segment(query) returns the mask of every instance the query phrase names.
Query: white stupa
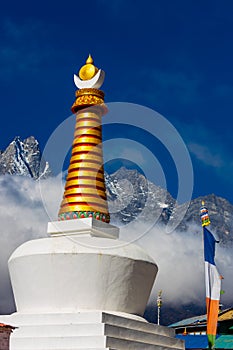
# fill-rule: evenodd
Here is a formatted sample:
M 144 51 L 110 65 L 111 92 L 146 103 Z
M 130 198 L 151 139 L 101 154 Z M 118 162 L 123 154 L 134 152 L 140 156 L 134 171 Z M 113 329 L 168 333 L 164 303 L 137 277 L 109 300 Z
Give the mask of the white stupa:
M 76 114 L 75 134 L 64 194 L 59 213 L 59 220 L 48 224 L 48 231 L 50 237 L 26 242 L 15 250 L 9 260 L 9 268 L 17 311 L 13 315 L 1 316 L 0 320 L 17 327 L 11 337 L 10 350 L 37 350 L 110 349 L 114 350 L 133 349 L 184 349 L 183 342 L 175 338 L 172 329 L 148 323 L 143 317 L 144 312 L 158 269 L 156 264 L 148 254 L 136 245 L 118 240 L 119 229 L 110 224 L 105 189 L 103 166 L 101 126 L 101 117 L 107 110 L 104 104 L 104 94 L 99 89 L 104 79 L 104 72 L 96 68 L 90 56 L 79 72 L 79 77 L 75 75 L 75 84 L 79 89 L 76 93 L 76 100 L 71 110 Z

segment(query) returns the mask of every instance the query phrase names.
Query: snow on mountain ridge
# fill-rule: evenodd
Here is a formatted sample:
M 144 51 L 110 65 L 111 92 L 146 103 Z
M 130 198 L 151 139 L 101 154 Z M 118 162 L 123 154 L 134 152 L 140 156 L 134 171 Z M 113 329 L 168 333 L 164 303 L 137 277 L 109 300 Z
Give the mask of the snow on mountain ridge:
M 110 175 L 106 173 L 106 189 L 110 212 L 113 207 L 111 218 L 111 222 L 117 224 L 128 224 L 141 214 L 141 220 L 148 222 L 157 222 L 163 225 L 170 223 L 175 223 L 181 216 L 182 220 L 178 225 L 177 229 L 184 232 L 189 232 L 190 230 L 194 233 L 200 233 L 201 229 L 201 225 L 199 213 L 202 200 L 204 200 L 208 208 L 212 224 L 211 229 L 218 237 L 222 245 L 233 245 L 233 205 L 225 199 L 212 194 L 193 199 L 188 203 L 181 204 L 179 205 L 169 192 L 162 188 L 147 180 L 143 174 L 141 174 L 136 170 L 132 170 L 122 167 L 114 173 Z M 129 190 L 129 183 L 132 185 Z M 127 187 L 123 185 L 127 182 Z
M 122 167 L 114 173 L 110 175 L 107 175 L 106 188 L 111 218 L 111 223 L 122 224 L 126 224 L 132 221 L 140 214 L 140 219 L 153 222 L 158 220 L 161 222 L 167 223 L 170 216 L 170 208 L 174 207 L 176 203 L 170 194 L 165 190 L 147 180 L 144 175 L 135 170 L 129 169 Z
M 42 157 L 38 141 L 32 136 L 29 137 L 22 141 L 18 135 L 14 139 L 5 150 L 0 153 L 0 174 L 4 175 L 5 174 L 15 175 L 28 176 L 36 180 L 40 178 L 45 178 L 51 175 L 51 171 L 49 166 Z
M 169 222 L 172 223 L 184 214 L 185 215 L 178 227 L 179 230 L 187 232 L 192 226 L 192 230 L 199 230 L 200 224 L 199 210 L 201 205 L 201 200 L 205 201 L 208 207 L 213 229 L 218 236 L 222 244 L 226 244 L 233 243 L 233 205 L 223 198 L 218 197 L 213 194 L 191 200 L 189 204 L 188 209 L 186 204 L 179 205 L 166 189 L 160 187 L 151 182 L 142 174 L 135 169 L 129 169 L 122 167 L 112 174 L 105 173 L 106 190 L 111 218 L 111 222 L 120 225 L 128 224 L 136 218 L 140 216 L 140 220 L 151 222 L 158 222 L 165 225 Z M 0 175 L 5 174 L 27 176 L 37 180 L 46 178 L 51 176 L 51 170 L 49 164 L 42 157 L 38 141 L 32 136 L 22 141 L 18 135 L 9 145 L 5 151 L 0 151 Z

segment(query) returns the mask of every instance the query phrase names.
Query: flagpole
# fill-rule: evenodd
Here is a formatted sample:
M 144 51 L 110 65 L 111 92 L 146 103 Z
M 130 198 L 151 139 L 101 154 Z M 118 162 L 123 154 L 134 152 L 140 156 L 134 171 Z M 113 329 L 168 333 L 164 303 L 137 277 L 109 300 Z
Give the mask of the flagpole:
M 217 242 L 213 235 L 206 227 L 210 225 L 210 221 L 208 213 L 208 209 L 205 207 L 205 203 L 206 202 L 202 201 L 202 206 L 200 209 L 200 215 L 202 223 L 203 228 L 204 248 L 205 272 L 206 297 L 207 319 L 207 329 L 206 333 L 208 338 L 208 343 L 209 349 L 213 349 L 214 347 L 217 330 L 218 315 L 219 309 L 219 304 L 221 288 L 221 278 L 216 267 L 214 259 L 215 255 L 215 243 Z

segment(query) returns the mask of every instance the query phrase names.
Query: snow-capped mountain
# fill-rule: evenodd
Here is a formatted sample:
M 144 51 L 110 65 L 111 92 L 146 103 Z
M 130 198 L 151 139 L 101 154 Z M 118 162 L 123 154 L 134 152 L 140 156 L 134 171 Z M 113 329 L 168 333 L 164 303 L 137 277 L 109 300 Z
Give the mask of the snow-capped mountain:
M 8 174 L 15 175 L 28 176 L 36 180 L 40 178 L 46 178 L 51 176 L 51 170 L 48 163 L 42 158 L 42 155 L 40 150 L 38 141 L 32 136 L 29 137 L 22 141 L 18 135 L 10 144 L 5 151 L 0 151 L 0 174 Z
M 201 227 L 199 212 L 202 200 L 204 200 L 209 210 L 211 224 L 211 231 L 217 235 L 222 245 L 229 245 L 233 244 L 233 205 L 226 200 L 213 194 L 194 199 L 189 203 L 188 210 L 186 204 L 179 205 L 168 191 L 147 180 L 144 175 L 135 170 L 131 170 L 123 167 L 112 174 L 105 174 L 106 188 L 111 219 L 111 224 L 124 225 L 138 218 L 143 222 L 157 222 L 161 225 L 167 225 L 173 221 L 181 212 L 185 214 L 177 229 L 192 234 L 198 232 L 200 235 Z M 37 180 L 41 178 L 45 178 L 52 175 L 49 165 L 42 157 L 38 142 L 35 138 L 31 136 L 22 141 L 19 137 L 16 137 L 4 151 L 0 151 L 0 175 L 8 174 L 15 175 L 27 176 Z M 179 319 L 203 312 L 196 304 L 183 304 L 175 306 L 168 303 L 164 306 L 162 318 L 165 325 L 174 322 Z M 146 313 L 146 317 L 151 323 L 155 321 L 155 312 L 154 307 L 149 306 Z
M 181 231 L 192 231 L 193 233 L 200 232 L 201 228 L 201 223 L 199 214 L 202 200 L 204 200 L 208 208 L 211 221 L 211 230 L 220 241 L 221 244 L 226 244 L 233 243 L 233 205 L 225 199 L 212 194 L 194 199 L 187 203 L 179 205 L 169 192 L 157 186 L 148 180 L 136 170 L 130 170 L 125 168 L 121 168 L 113 174 L 105 176 L 109 208 L 111 215 L 111 222 L 119 225 L 128 223 L 135 219 L 138 215 L 141 215 L 140 219 L 143 221 L 157 222 L 165 225 L 174 221 L 181 213 L 185 214 L 177 228 Z
M 219 197 L 214 194 L 209 194 L 209 195 L 197 198 L 191 201 L 187 211 L 183 220 L 179 227 L 181 230 L 186 231 L 190 225 L 190 224 L 195 223 L 200 225 L 200 221 L 199 212 L 201 201 L 204 200 L 208 208 L 211 224 L 211 230 L 219 240 L 221 244 L 226 244 L 233 243 L 233 206 L 230 202 L 223 198 Z M 182 204 L 179 209 L 182 210 Z
M 233 243 L 233 205 L 226 200 L 213 194 L 194 199 L 187 206 L 187 203 L 180 205 L 175 200 L 168 191 L 147 180 L 144 175 L 135 170 L 131 170 L 124 167 L 109 175 L 105 173 L 106 188 L 110 214 L 111 214 L 111 223 L 118 225 L 124 225 L 138 218 L 143 221 L 164 224 L 172 223 L 180 214 L 185 213 L 184 217 L 177 228 L 182 231 L 186 231 L 191 230 L 200 232 L 201 227 L 200 223 L 199 210 L 201 205 L 201 201 L 204 200 L 209 210 L 212 225 L 211 229 L 219 239 L 222 244 L 226 244 Z M 7 174 L 27 176 L 31 177 L 36 180 L 49 177 L 52 173 L 48 163 L 43 160 L 38 141 L 32 136 L 22 141 L 20 137 L 16 137 L 4 151 L 0 151 L 0 174 Z
M 136 170 L 130 170 L 123 167 L 111 175 L 105 174 L 105 178 L 108 202 L 111 215 L 111 222 L 114 222 L 118 224 L 126 224 L 130 222 L 140 215 L 140 220 L 145 220 L 154 222 L 156 218 L 165 223 L 167 223 L 170 217 L 176 202 L 167 191 L 149 181 L 141 174 Z

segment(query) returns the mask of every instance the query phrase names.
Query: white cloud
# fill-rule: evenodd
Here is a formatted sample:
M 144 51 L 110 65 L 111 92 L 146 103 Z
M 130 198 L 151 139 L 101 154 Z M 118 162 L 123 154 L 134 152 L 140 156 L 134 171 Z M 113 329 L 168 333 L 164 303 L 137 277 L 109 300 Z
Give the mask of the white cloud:
M 158 265 L 159 269 L 158 275 L 156 279 L 150 301 L 154 306 L 158 290 L 162 289 L 165 303 L 179 306 L 191 303 L 201 306 L 205 306 L 204 261 L 202 231 L 201 227 L 190 226 L 188 232 L 183 232 L 175 231 L 170 234 L 166 234 L 165 230 L 161 227 L 155 227 L 140 239 L 137 243 L 141 245 L 150 255 Z M 233 286 L 232 276 L 233 268 L 233 248 L 224 248 L 216 245 L 216 264 L 219 271 L 224 276 L 223 287 L 226 292 L 222 298 L 223 304 L 229 304 L 233 302 L 233 298 L 230 292 Z M 126 236 L 120 238 L 130 240 L 135 236 L 136 229 L 142 231 L 146 226 L 142 224 L 131 227 Z M 200 234 L 194 233 L 199 231 Z
M 0 220 L 1 224 L 0 229 L 0 307 L 0 313 L 6 313 L 12 311 L 14 306 L 8 272 L 7 262 L 12 252 L 21 244 L 29 240 L 47 236 L 47 222 L 51 219 L 49 219 L 41 201 L 40 184 L 29 178 L 25 177 L 5 175 L 6 176 L 0 176 Z M 47 186 L 47 192 L 51 194 L 51 205 L 53 202 L 53 194 L 55 194 L 58 186 L 56 180 L 57 179 L 49 179 L 45 181 Z
M 176 125 L 182 136 L 187 147 L 194 159 L 198 160 L 199 164 L 205 165 L 207 170 L 214 172 L 225 185 L 228 183 L 228 186 L 232 186 L 233 160 L 233 156 L 231 148 L 227 147 L 227 143 L 224 137 L 224 134 L 214 132 L 214 129 L 208 128 L 200 122 L 182 123 L 176 120 Z M 213 193 L 216 189 L 216 188 L 212 190 Z
M 104 156 L 105 162 L 120 158 L 128 160 L 133 162 L 139 166 L 143 166 L 146 163 L 151 163 L 151 158 L 155 157 L 154 156 L 145 146 L 135 141 L 130 139 L 120 138 L 113 138 L 110 140 L 108 140 L 103 143 L 104 149 Z
M 131 160 L 135 163 L 139 165 L 143 165 L 146 161 L 145 156 L 138 150 L 131 148 L 127 148 L 123 150 L 121 154 L 121 158 L 129 160 Z
M 220 168 L 224 166 L 224 162 L 222 156 L 216 152 L 213 151 L 212 148 L 210 148 L 206 146 L 195 143 L 190 143 L 189 142 L 188 147 L 192 154 L 193 153 L 196 158 L 204 163 L 213 167 Z
M 61 183 L 59 178 L 47 179 L 39 184 L 28 177 L 6 176 L 0 176 L 0 220 L 1 224 L 0 235 L 0 313 L 13 312 L 14 306 L 8 272 L 7 261 L 12 252 L 25 241 L 42 237 L 46 237 L 47 222 L 56 219 L 61 193 Z M 159 288 L 163 290 L 164 302 L 181 305 L 190 302 L 205 305 L 204 268 L 202 239 L 201 228 L 191 229 L 186 233 L 176 232 L 167 235 L 162 228 L 155 227 L 135 243 L 141 245 L 153 258 L 158 265 L 159 271 L 151 299 L 154 303 Z M 233 287 L 232 275 L 233 258 L 232 249 L 216 248 L 216 261 L 219 271 L 225 276 L 223 289 L 227 290 L 223 297 L 223 303 L 231 303 L 233 298 L 230 292 Z M 135 222 L 126 232 L 122 233 L 121 239 L 131 241 L 135 236 L 135 232 L 146 230 L 146 224 Z M 41 192 L 47 196 L 42 198 L 50 209 L 47 215 L 41 196 Z M 192 233 L 199 231 L 201 235 Z

